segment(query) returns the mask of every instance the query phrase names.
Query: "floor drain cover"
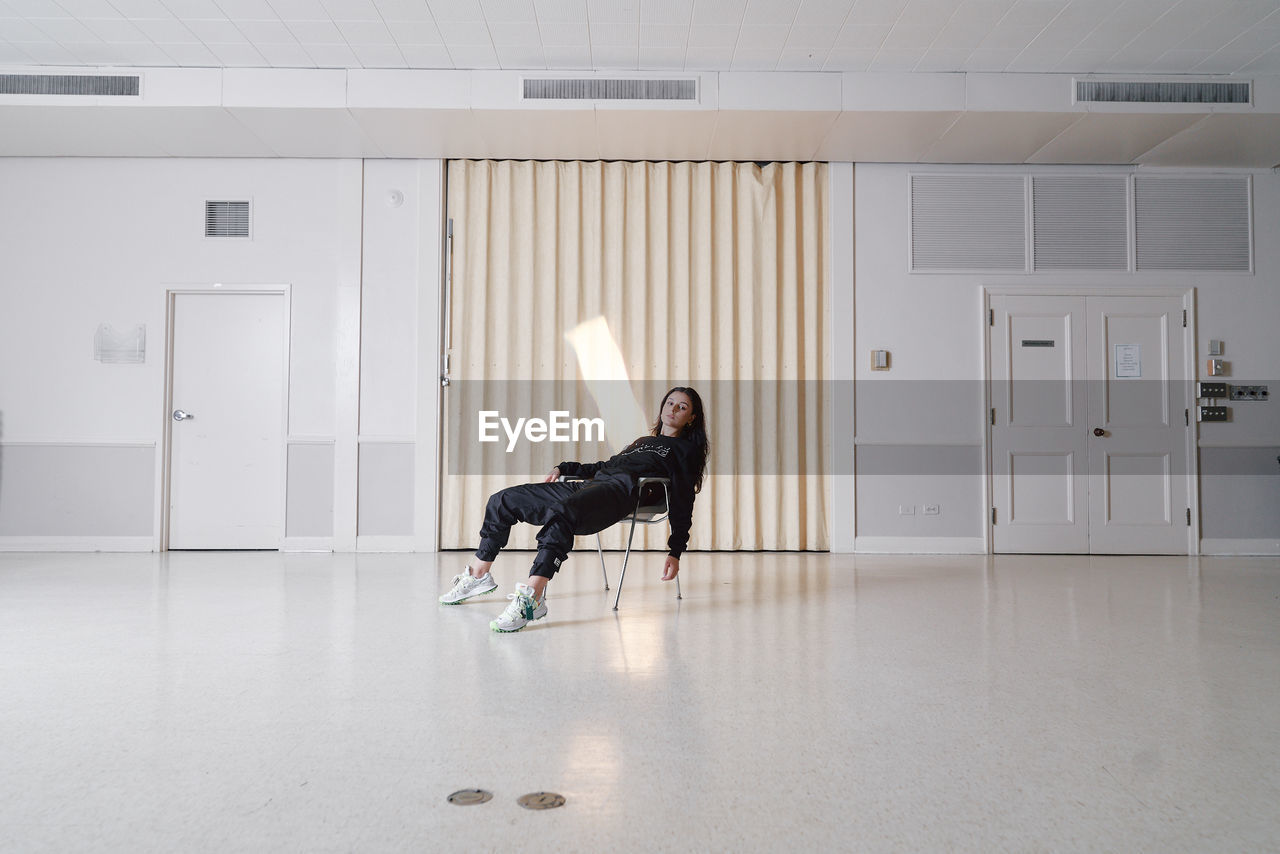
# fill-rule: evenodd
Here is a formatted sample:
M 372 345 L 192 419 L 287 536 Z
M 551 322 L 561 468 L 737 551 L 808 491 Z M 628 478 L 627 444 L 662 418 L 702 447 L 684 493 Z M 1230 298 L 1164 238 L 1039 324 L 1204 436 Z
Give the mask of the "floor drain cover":
M 562 806 L 566 803 L 565 798 L 560 794 L 549 792 L 536 792 L 522 796 L 518 800 L 519 805 L 529 810 L 543 810 L 556 808 Z
M 481 804 L 487 802 L 493 798 L 492 793 L 484 790 L 476 789 L 463 789 L 455 792 L 449 795 L 447 799 L 450 803 L 461 806 Z

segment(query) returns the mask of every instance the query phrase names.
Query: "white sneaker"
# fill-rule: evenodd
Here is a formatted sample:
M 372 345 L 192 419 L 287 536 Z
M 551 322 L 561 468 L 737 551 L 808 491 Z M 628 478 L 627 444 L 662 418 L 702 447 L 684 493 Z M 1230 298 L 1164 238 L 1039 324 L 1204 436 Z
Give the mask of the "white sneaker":
M 540 602 L 535 599 L 533 589 L 526 584 L 520 583 L 516 585 L 516 593 L 510 594 L 507 599 L 511 600 L 502 614 L 490 624 L 491 630 L 499 632 L 517 632 L 530 622 L 543 618 L 547 615 L 546 596 Z
M 472 576 L 469 569 L 453 578 L 453 588 L 438 599 L 440 603 L 446 605 L 453 605 L 478 595 L 490 593 L 498 587 L 490 572 L 479 578 Z

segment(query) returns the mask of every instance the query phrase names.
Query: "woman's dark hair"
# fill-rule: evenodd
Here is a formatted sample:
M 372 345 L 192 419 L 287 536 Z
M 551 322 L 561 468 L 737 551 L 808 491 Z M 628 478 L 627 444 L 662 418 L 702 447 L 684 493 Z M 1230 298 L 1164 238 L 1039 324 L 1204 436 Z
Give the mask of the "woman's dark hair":
M 695 480 L 695 493 L 701 490 L 709 452 L 709 442 L 702 399 L 693 388 L 676 386 L 670 389 L 664 396 L 658 409 L 658 415 L 653 427 L 653 436 L 659 436 L 662 432 L 662 412 L 668 399 L 672 393 L 679 392 L 684 394 L 691 400 L 694 418 L 681 431 L 680 437 L 693 442 L 697 448 L 699 465 Z

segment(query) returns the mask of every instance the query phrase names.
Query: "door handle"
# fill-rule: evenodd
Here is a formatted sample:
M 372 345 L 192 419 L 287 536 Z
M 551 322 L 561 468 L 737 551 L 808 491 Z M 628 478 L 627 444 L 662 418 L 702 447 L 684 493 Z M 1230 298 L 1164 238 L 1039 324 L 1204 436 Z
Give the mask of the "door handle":
M 1106 435 L 1106 431 L 1100 427 L 1095 427 L 1093 430 L 1093 435 L 1097 437 L 1102 437 Z
M 193 414 L 188 413 L 181 409 L 177 409 L 172 414 L 173 420 L 179 422 L 194 418 Z

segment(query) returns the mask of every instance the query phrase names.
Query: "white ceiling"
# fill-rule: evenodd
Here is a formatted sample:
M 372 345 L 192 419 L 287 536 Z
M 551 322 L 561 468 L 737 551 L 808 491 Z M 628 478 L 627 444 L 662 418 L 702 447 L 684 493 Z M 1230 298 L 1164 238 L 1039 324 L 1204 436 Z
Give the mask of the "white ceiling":
M 491 69 L 708 71 L 928 71 L 1195 74 L 1280 74 L 1280 0 L 0 0 L 0 66 Z

